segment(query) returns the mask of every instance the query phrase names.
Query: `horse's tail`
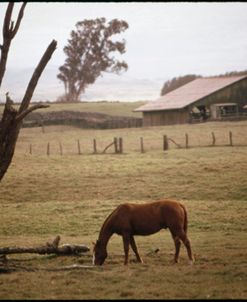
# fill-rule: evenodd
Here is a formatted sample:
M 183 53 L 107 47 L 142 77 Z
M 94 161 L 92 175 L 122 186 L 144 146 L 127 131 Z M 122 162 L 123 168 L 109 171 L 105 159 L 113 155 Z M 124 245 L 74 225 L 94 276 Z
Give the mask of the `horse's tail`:
M 184 227 L 183 225 L 184 229 L 185 234 L 187 234 L 188 222 L 188 218 L 187 211 L 184 205 L 180 204 L 183 209 L 184 213 Z

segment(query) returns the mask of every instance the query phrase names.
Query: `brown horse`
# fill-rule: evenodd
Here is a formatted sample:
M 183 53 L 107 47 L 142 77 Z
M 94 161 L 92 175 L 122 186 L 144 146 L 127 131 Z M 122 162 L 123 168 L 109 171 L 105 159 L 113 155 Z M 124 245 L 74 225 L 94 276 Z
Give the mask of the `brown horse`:
M 181 244 L 180 240 L 184 243 L 191 265 L 193 262 L 193 254 L 192 254 L 190 242 L 187 236 L 187 212 L 185 208 L 182 204 L 175 201 L 165 200 L 142 204 L 135 204 L 127 203 L 120 205 L 107 217 L 100 231 L 99 237 L 93 249 L 93 264 L 98 265 L 102 265 L 107 257 L 107 251 L 106 247 L 111 236 L 115 233 L 122 236 L 123 240 L 125 256 L 124 264 L 128 265 L 129 244 L 130 244 L 136 256 L 138 262 L 143 262 L 140 256 L 134 239 L 134 235 L 151 235 L 163 229 L 168 228 L 170 231 L 175 244 L 175 253 L 174 262 L 177 263 Z

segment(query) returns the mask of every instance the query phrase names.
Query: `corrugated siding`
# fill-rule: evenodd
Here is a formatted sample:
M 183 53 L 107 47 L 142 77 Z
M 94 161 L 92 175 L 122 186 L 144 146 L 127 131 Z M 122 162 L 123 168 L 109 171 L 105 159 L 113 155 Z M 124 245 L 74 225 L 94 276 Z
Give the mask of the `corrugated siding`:
M 166 125 L 181 124 L 188 123 L 189 121 L 189 114 L 188 110 L 170 110 L 172 111 L 167 111 L 147 112 L 143 112 L 143 126 L 155 126 Z

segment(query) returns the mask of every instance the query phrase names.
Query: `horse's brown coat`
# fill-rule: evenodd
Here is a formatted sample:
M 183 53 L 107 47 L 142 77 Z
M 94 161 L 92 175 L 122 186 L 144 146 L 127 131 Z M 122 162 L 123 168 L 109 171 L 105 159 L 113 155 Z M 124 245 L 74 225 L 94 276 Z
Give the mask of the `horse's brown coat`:
M 185 244 L 190 261 L 193 262 L 193 257 L 189 240 L 187 236 L 187 212 L 184 206 L 179 202 L 167 200 L 163 200 L 154 202 L 142 204 L 138 204 L 126 203 L 118 206 L 106 219 L 102 227 L 96 244 L 94 248 L 94 262 L 97 266 L 103 264 L 107 256 L 107 249 L 106 251 L 107 244 L 111 236 L 115 233 L 121 235 L 123 239 L 125 255 L 125 264 L 128 264 L 129 243 L 136 255 L 138 261 L 142 263 L 142 261 L 135 243 L 134 235 L 150 235 L 155 233 L 164 228 L 169 228 L 170 231 L 174 240 L 176 251 L 174 261 L 178 263 L 178 258 L 181 244 L 180 239 Z

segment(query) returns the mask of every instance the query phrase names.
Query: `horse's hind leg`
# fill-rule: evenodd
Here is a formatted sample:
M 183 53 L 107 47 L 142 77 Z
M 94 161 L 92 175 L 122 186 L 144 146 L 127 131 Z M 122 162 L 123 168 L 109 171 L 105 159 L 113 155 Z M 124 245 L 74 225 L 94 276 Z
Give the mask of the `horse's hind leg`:
M 185 246 L 187 250 L 187 252 L 190 262 L 190 264 L 193 264 L 194 260 L 193 254 L 192 253 L 190 241 L 185 232 L 184 231 L 180 231 L 178 235 L 180 239 L 181 239 Z
M 178 263 L 179 254 L 180 250 L 181 243 L 179 238 L 176 234 L 175 236 L 172 232 L 172 236 L 175 244 L 175 250 L 174 263 Z
M 140 256 L 138 250 L 133 236 L 130 236 L 130 242 L 132 249 L 134 252 L 136 256 L 138 262 L 144 263 L 143 262 L 143 261 Z

